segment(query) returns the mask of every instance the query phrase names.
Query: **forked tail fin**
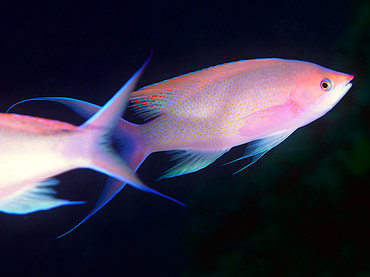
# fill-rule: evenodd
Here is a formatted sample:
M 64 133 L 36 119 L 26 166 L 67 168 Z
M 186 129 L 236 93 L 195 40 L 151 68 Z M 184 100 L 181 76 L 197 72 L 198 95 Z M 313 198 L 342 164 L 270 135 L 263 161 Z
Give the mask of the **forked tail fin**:
M 135 140 L 130 131 L 137 126 L 123 120 L 120 121 L 113 134 L 115 143 L 115 149 L 119 155 L 133 172 L 137 170 L 141 163 L 144 161 L 148 154 L 143 151 L 142 150 Z M 69 231 L 58 237 L 59 238 L 69 233 L 75 229 L 96 213 L 98 211 L 114 197 L 118 192 L 122 190 L 126 183 L 120 179 L 108 177 L 106 184 L 95 205 L 88 215 L 73 228 Z M 173 201 L 183 206 L 186 206 L 184 204 L 168 196 L 158 192 L 148 187 L 144 186 L 140 186 L 135 185 L 135 187 L 148 192 L 154 193 Z M 68 106 L 70 105 L 64 103 Z
M 151 189 L 146 186 L 139 180 L 134 171 L 130 169 L 114 150 L 112 147 L 112 135 L 127 105 L 131 94 L 150 59 L 150 57 L 142 66 L 110 100 L 90 118 L 83 124 L 79 128 L 84 137 L 86 145 L 87 155 L 89 163 L 86 167 L 91 168 L 95 170 L 106 174 L 117 179 L 130 184 L 140 189 L 147 191 L 151 191 Z

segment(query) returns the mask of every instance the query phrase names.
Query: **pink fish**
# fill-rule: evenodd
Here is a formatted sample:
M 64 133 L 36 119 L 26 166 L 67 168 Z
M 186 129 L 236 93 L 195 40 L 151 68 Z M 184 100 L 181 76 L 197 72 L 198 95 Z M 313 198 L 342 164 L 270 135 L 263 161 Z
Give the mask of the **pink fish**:
M 174 151 L 174 158 L 178 163 L 165 173 L 162 178 L 180 175 L 196 171 L 207 166 L 235 146 L 248 143 L 244 155 L 237 160 L 249 157 L 253 158 L 247 166 L 255 162 L 269 150 L 279 144 L 297 129 L 321 117 L 334 107 L 352 86 L 350 82 L 355 76 L 334 71 L 312 63 L 294 60 L 272 59 L 255 59 L 224 64 L 198 71 L 142 88 L 131 95 L 132 108 L 145 120 L 151 120 L 144 124 L 138 125 L 130 123 L 122 119 L 117 126 L 114 136 L 119 143 L 118 151 L 132 170 L 136 170 L 149 154 L 159 151 Z M 86 102 L 65 98 L 37 98 L 37 100 L 48 100 L 63 103 L 81 115 L 88 118 L 101 108 Z M 124 182 L 111 180 L 107 183 L 102 195 L 105 200 L 112 197 L 124 186 Z M 108 201 L 100 201 L 84 220 L 90 217 Z
M 54 191 L 51 187 L 59 182 L 51 177 L 76 168 L 89 168 L 106 174 L 122 182 L 126 182 L 133 186 L 145 191 L 161 194 L 144 185 L 135 174 L 112 148 L 111 143 L 112 132 L 116 127 L 127 104 L 132 91 L 142 73 L 147 61 L 104 107 L 86 122 L 80 126 L 76 126 L 66 123 L 42 118 L 13 114 L 0 114 L 0 151 L 1 155 L 0 164 L 0 211 L 15 214 L 24 214 L 41 210 L 45 210 L 64 205 L 83 203 L 53 198 Z

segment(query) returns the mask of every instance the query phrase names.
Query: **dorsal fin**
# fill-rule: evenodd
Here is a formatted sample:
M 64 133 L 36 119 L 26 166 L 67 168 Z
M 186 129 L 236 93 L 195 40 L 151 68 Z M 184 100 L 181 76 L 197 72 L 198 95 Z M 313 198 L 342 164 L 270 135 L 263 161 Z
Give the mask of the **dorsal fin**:
M 130 100 L 131 101 L 130 106 L 140 118 L 147 120 L 151 119 L 165 112 L 165 110 L 171 106 L 177 101 L 189 96 L 193 91 L 198 90 L 208 85 L 217 81 L 239 73 L 246 70 L 247 61 L 239 61 L 224 64 L 208 68 L 183 75 L 164 81 L 144 87 L 141 89 L 132 93 Z

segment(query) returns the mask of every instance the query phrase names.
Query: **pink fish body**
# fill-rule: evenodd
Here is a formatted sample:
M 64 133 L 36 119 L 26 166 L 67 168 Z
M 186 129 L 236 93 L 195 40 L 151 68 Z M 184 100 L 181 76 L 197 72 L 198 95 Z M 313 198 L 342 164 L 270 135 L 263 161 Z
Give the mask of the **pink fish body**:
M 164 176 L 179 175 L 197 170 L 207 165 L 234 146 L 254 141 L 252 152 L 245 154 L 249 156 L 256 156 L 257 159 L 288 136 L 295 130 L 319 118 L 331 109 L 345 94 L 350 88 L 353 75 L 344 74 L 311 63 L 293 60 L 273 59 L 257 59 L 224 64 L 185 75 L 146 87 L 132 94 L 133 107 L 142 118 L 155 118 L 146 124 L 136 127 L 136 140 L 145 153 L 167 150 L 182 150 L 186 151 L 175 167 Z
M 278 131 L 298 128 L 316 119 L 322 115 L 312 110 L 308 111 L 322 95 L 329 92 L 321 88 L 321 81 L 326 78 L 331 80 L 340 89 L 344 82 L 345 92 L 351 87 L 346 85 L 354 76 L 332 71 L 307 62 L 274 59 L 244 61 L 226 64 L 199 71 L 143 88 L 132 95 L 133 107 L 145 118 L 159 116 L 141 127 L 138 135 L 141 145 L 150 152 L 177 149 L 188 149 L 209 150 L 228 149 L 234 146 L 264 137 Z M 308 112 L 312 114 L 307 117 Z
M 354 76 L 334 71 L 312 63 L 294 60 L 274 59 L 257 59 L 229 63 L 198 71 L 145 87 L 131 94 L 132 107 L 142 119 L 150 121 L 140 125 L 130 123 L 122 119 L 116 129 L 115 138 L 119 142 L 119 152 L 131 169 L 136 170 L 149 154 L 159 151 L 174 151 L 174 158 L 178 163 L 164 174 L 164 178 L 180 175 L 196 171 L 207 166 L 234 146 L 248 143 L 244 154 L 241 158 L 253 157 L 247 166 L 255 162 L 266 152 L 280 143 L 297 129 L 319 118 L 333 108 L 352 86 L 350 82 Z M 46 100 L 59 102 L 68 106 L 81 115 L 88 118 L 101 108 L 87 102 L 66 98 L 39 98 L 36 100 Z M 112 196 L 125 185 L 121 182 L 110 180 L 105 188 Z M 99 202 L 87 217 L 91 216 L 107 202 Z

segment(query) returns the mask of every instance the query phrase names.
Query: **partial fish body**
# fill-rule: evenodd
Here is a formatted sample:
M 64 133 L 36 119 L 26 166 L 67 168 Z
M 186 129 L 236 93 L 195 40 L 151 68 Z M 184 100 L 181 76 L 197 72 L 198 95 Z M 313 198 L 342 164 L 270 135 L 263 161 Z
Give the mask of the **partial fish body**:
M 132 107 L 141 118 L 151 121 L 141 125 L 133 124 L 121 119 L 114 134 L 115 140 L 119 142 L 118 151 L 132 170 L 136 170 L 149 154 L 159 151 L 173 151 L 177 164 L 162 176 L 166 178 L 196 171 L 207 166 L 234 146 L 249 143 L 244 154 L 240 159 L 248 157 L 252 158 L 247 166 L 253 163 L 269 150 L 279 144 L 297 129 L 317 119 L 333 108 L 352 86 L 350 82 L 354 76 L 334 71 L 308 62 L 278 59 L 256 59 L 225 64 L 209 68 L 145 87 L 131 95 Z M 38 98 L 38 100 L 47 100 L 63 103 L 87 119 L 101 108 L 86 102 L 65 98 Z M 123 183 L 110 180 L 104 188 L 112 194 L 123 187 Z M 98 202 L 88 218 L 107 202 Z
M 75 126 L 67 123 L 46 119 L 14 114 L 0 114 L 0 151 L 1 155 L 0 164 L 0 211 L 7 213 L 24 214 L 36 211 L 50 209 L 62 205 L 82 203 L 53 198 L 54 190 L 50 187 L 58 182 L 50 177 L 77 168 L 89 168 L 106 174 L 111 177 L 146 191 L 161 194 L 145 186 L 136 175 L 116 153 L 111 146 L 111 136 L 126 106 L 132 91 L 144 69 L 146 62 L 139 70 L 116 94 L 102 109 L 81 126 Z
M 233 147 L 242 144 L 254 141 L 247 148 L 243 157 L 253 157 L 251 163 L 259 159 L 262 155 L 285 139 L 295 130 L 319 118 L 331 109 L 351 87 L 352 75 L 336 72 L 311 63 L 293 60 L 271 59 L 260 59 L 231 63 L 213 67 L 149 86 L 133 93 L 131 98 L 133 107 L 143 119 L 155 118 L 144 125 L 135 127 L 135 140 L 146 153 L 167 150 L 183 150 L 174 156 L 179 162 L 162 177 L 170 177 L 196 171 L 206 166 Z

